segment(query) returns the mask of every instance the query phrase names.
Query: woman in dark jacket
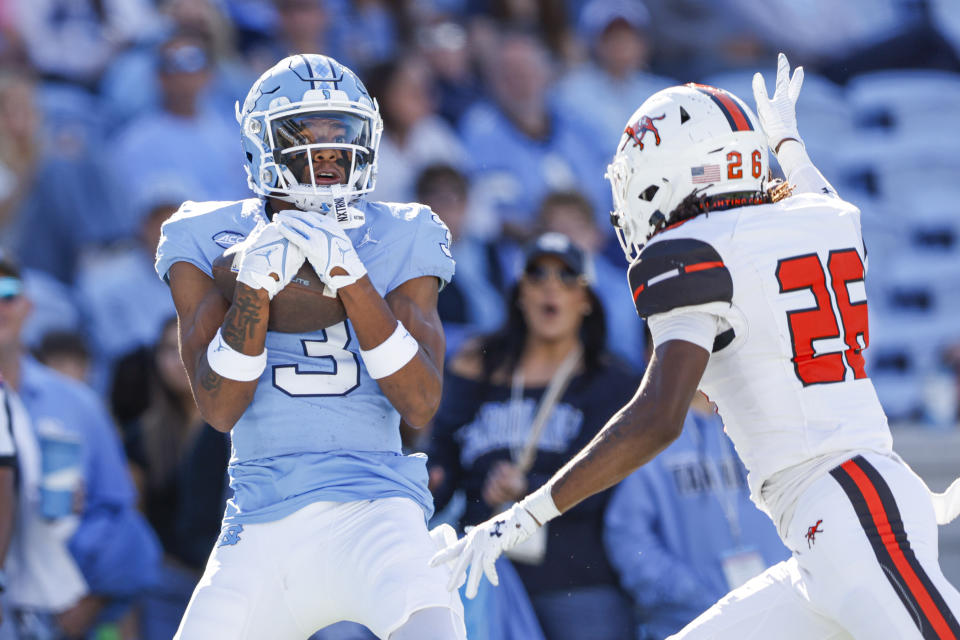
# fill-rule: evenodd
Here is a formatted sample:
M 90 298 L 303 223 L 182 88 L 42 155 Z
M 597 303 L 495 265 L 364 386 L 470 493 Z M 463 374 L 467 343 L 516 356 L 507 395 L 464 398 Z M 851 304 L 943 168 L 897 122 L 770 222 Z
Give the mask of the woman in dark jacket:
M 431 484 L 438 510 L 442 508 L 459 489 L 467 498 L 461 526 L 477 524 L 544 483 L 569 457 L 592 439 L 612 413 L 628 399 L 638 385 L 638 378 L 627 366 L 604 350 L 606 339 L 602 306 L 590 286 L 590 259 L 563 234 L 547 233 L 537 238 L 526 250 L 524 272 L 508 298 L 509 317 L 501 331 L 468 344 L 452 360 L 445 380 L 444 400 L 433 427 L 430 446 Z M 631 605 L 619 588 L 602 543 L 603 513 L 610 494 L 606 491 L 581 503 L 559 520 L 550 524 L 544 540 L 527 544 L 512 558 L 548 640 L 580 638 L 621 640 L 632 635 Z

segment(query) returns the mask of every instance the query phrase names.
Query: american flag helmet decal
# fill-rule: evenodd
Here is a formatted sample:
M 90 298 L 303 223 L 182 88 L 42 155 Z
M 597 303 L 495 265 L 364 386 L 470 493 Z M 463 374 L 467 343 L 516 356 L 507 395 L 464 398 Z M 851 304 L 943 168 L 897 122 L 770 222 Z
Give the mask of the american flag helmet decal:
M 720 181 L 721 175 L 720 166 L 715 164 L 706 165 L 691 167 L 691 179 L 694 184 L 703 184 L 716 182 Z

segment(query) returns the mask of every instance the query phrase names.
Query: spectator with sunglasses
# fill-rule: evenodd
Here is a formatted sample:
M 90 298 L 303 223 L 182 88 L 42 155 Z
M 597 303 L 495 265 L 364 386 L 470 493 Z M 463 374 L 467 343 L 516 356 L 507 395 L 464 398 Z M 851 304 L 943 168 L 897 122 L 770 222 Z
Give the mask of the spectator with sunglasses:
M 613 263 L 602 251 L 606 237 L 597 223 L 597 217 L 590 202 L 582 193 L 575 190 L 561 190 L 548 193 L 540 204 L 537 219 L 537 226 L 542 232 L 553 231 L 567 234 L 580 248 L 592 254 L 596 280 L 605 284 L 596 291 L 604 308 L 608 338 L 607 345 L 610 350 L 640 371 L 645 367 L 643 325 L 638 319 L 632 303 L 632 293 L 619 262 Z
M 552 232 L 540 235 L 525 250 L 524 271 L 507 299 L 508 319 L 498 332 L 468 343 L 452 361 L 445 379 L 444 401 L 436 418 L 429 447 L 431 483 L 438 511 L 460 490 L 467 502 L 460 525 L 478 524 L 542 483 L 563 464 L 564 459 L 593 437 L 617 403 L 629 398 L 638 380 L 633 371 L 605 351 L 606 332 L 602 307 L 592 287 L 592 269 L 588 256 L 563 234 Z M 578 506 L 536 543 L 511 557 L 547 640 L 572 638 L 621 639 L 632 635 L 631 606 L 617 585 L 617 578 L 603 550 L 603 517 L 609 495 L 604 492 Z

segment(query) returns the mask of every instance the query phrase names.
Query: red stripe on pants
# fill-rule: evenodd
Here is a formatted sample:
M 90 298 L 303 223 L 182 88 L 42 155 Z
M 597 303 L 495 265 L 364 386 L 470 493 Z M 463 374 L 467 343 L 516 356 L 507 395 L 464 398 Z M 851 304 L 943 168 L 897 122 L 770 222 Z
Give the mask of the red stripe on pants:
M 896 539 L 881 500 L 873 484 L 852 459 L 842 464 L 844 470 L 854 481 L 866 501 L 875 526 L 885 547 L 890 555 L 903 582 L 920 606 L 928 621 L 942 640 L 957 640 L 940 611 L 910 565 Z

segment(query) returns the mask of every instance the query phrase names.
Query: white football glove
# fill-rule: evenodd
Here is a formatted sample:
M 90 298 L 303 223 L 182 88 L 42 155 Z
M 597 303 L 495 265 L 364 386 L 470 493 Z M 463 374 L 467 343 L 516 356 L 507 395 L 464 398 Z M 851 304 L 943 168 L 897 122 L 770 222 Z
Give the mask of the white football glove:
M 292 243 L 300 247 L 314 269 L 329 290 L 328 295 L 334 295 L 339 288 L 352 284 L 364 276 L 367 272 L 354 247 L 341 226 L 330 217 L 319 213 L 294 210 L 288 210 L 277 213 L 274 219 L 279 225 L 279 232 Z M 338 267 L 344 270 L 345 274 L 331 274 Z
M 246 238 L 237 245 L 234 263 L 238 265 L 237 281 L 255 289 L 266 289 L 270 300 L 291 281 L 304 262 L 305 258 L 303 251 L 295 244 L 286 239 L 280 232 L 278 224 L 260 222 Z
M 442 564 L 455 561 L 448 587 L 451 591 L 462 585 L 467 576 L 467 570 L 469 566 L 469 577 L 466 590 L 466 597 L 472 600 L 477 594 L 480 581 L 484 573 L 493 585 L 498 585 L 499 581 L 495 566 L 495 562 L 500 555 L 530 537 L 540 526 L 531 514 L 519 504 L 515 504 L 508 510 L 471 529 L 462 539 L 434 555 L 430 562 L 430 566 L 438 566 Z
M 791 78 L 789 64 L 786 55 L 781 52 L 778 56 L 778 67 L 774 94 L 772 99 L 768 97 L 763 77 L 758 71 L 753 78 L 753 89 L 759 120 L 771 151 L 777 152 L 779 144 L 787 139 L 794 139 L 802 144 L 797 125 L 795 107 L 804 77 L 803 67 L 797 67 Z

